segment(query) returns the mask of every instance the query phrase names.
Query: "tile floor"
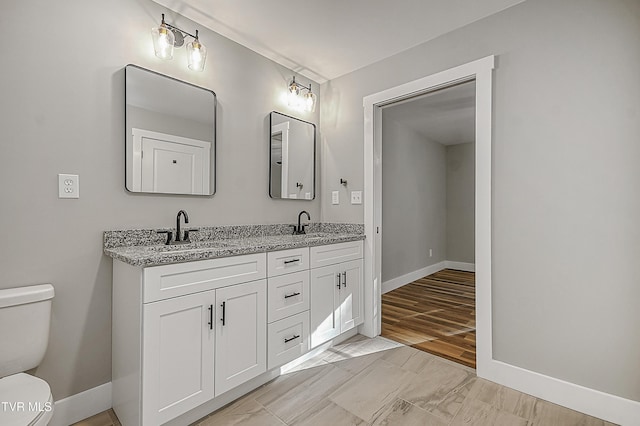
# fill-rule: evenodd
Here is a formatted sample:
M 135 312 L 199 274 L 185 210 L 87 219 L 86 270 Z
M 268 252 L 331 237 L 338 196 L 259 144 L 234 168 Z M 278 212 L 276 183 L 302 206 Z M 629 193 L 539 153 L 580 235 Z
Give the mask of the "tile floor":
M 193 426 L 243 425 L 252 426 L 315 425 L 319 426 L 364 425 L 380 426 L 387 425 L 413 425 L 543 426 L 604 426 L 610 423 L 564 408 L 476 377 L 474 370 L 407 346 L 382 338 L 369 339 L 358 335 L 318 356 L 248 394 L 233 403 L 198 421 Z M 111 410 L 75 424 L 77 426 L 119 426 L 117 419 Z

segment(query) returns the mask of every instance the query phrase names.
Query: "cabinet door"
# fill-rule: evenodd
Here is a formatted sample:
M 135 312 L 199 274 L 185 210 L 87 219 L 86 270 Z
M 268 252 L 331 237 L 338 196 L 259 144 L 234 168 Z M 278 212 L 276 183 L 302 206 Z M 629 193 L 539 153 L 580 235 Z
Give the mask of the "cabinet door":
M 217 396 L 259 375 L 266 371 L 266 340 L 267 328 L 266 305 L 266 279 L 227 287 L 216 290 L 216 337 L 215 360 L 216 375 L 215 379 L 215 395 Z
M 347 262 L 337 265 L 341 274 L 341 288 L 339 293 L 340 313 L 340 333 L 344 332 L 362 323 L 363 319 L 362 282 L 363 284 L 363 260 L 358 260 Z
M 143 335 L 142 390 L 142 425 L 159 425 L 184 413 L 214 397 L 214 331 L 210 321 L 215 298 L 214 291 L 209 291 L 146 304 L 143 309 Z
M 339 335 L 340 333 L 340 315 L 339 292 L 338 286 L 340 277 L 339 278 L 337 266 L 333 266 L 311 269 L 311 279 L 310 292 L 311 304 L 310 311 L 311 321 L 310 326 L 311 342 L 311 346 L 315 347 Z

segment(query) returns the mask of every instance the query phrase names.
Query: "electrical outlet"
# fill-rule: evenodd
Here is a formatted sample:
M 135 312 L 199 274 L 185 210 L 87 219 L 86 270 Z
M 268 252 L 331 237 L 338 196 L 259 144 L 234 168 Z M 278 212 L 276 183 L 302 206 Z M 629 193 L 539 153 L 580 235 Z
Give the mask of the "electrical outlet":
M 59 188 L 59 198 L 79 198 L 79 175 L 63 174 L 58 174 Z
M 351 191 L 351 204 L 362 204 L 362 191 Z
M 332 204 L 334 205 L 338 205 L 339 203 L 339 191 L 332 191 Z

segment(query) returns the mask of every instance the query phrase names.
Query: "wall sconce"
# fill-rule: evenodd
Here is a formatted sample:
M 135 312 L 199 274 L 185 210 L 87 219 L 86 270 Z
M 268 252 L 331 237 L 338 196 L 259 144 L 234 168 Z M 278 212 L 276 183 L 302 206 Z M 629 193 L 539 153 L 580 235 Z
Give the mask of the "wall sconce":
M 288 101 L 289 106 L 296 108 L 296 109 L 311 112 L 315 111 L 316 103 L 316 96 L 311 89 L 311 84 L 307 87 L 296 82 L 294 77 L 288 87 L 289 94 Z M 306 91 L 306 93 L 302 93 L 302 91 Z
M 186 36 L 192 37 L 194 40 L 186 45 L 188 57 L 188 67 L 192 70 L 199 71 L 203 71 L 206 59 L 206 47 L 199 41 L 198 34 L 198 30 L 196 30 L 195 36 L 185 31 L 165 22 L 163 13 L 161 23 L 157 28 L 152 28 L 152 35 L 155 53 L 156 56 L 162 59 L 169 60 L 173 58 L 173 51 L 174 47 L 180 47 L 184 45 L 184 41 Z

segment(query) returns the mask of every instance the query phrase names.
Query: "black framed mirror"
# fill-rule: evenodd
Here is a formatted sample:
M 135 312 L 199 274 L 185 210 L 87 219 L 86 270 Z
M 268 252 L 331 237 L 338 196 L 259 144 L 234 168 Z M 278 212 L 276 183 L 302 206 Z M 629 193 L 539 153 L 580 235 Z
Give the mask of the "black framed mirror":
M 315 199 L 316 125 L 308 122 L 274 111 L 270 115 L 270 133 L 269 137 L 270 149 L 269 192 L 270 198 L 279 199 L 311 200 Z
M 215 193 L 216 135 L 216 114 L 217 98 L 213 91 L 133 65 L 126 65 L 125 70 L 126 151 L 125 180 L 126 189 L 131 192 L 211 196 Z

